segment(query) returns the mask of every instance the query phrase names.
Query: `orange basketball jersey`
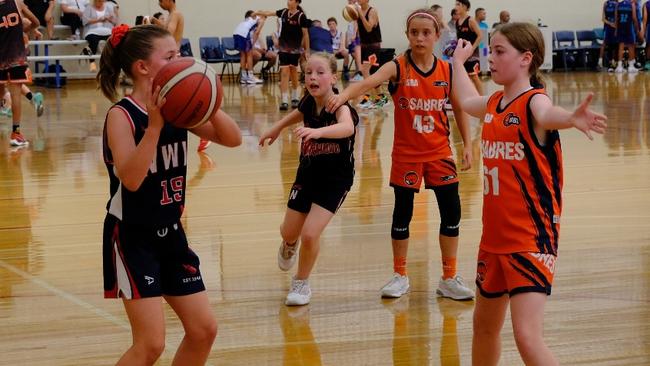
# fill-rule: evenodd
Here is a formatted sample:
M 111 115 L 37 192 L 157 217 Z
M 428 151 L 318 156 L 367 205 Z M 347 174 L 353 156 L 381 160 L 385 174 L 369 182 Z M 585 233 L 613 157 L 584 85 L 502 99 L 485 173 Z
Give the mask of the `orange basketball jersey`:
M 391 83 L 389 87 L 395 107 L 394 116 L 395 124 L 393 149 L 392 156 L 394 161 L 413 162 L 426 162 L 448 157 L 452 155 L 449 139 L 450 130 L 448 118 L 445 109 L 450 93 L 452 72 L 451 67 L 448 63 L 435 58 L 432 69 L 428 71 L 419 70 L 410 58 L 410 50 L 393 60 L 397 68 L 397 82 Z
M 532 89 L 523 93 L 502 108 L 500 104 L 503 97 L 503 91 L 495 92 L 489 99 L 483 126 L 481 147 L 483 159 L 484 190 L 483 211 L 483 228 L 480 246 L 484 251 L 501 254 L 521 252 L 533 252 L 557 255 L 561 208 L 563 176 L 561 146 L 558 131 L 548 131 L 546 145 L 540 145 L 534 133 L 532 115 L 529 104 L 532 97 L 537 94 L 544 94 L 544 90 Z

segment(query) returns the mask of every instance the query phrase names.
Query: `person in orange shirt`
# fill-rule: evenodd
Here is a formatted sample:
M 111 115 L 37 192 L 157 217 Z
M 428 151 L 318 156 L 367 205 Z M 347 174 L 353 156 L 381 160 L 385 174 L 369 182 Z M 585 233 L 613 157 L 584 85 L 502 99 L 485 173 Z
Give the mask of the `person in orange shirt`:
M 449 99 L 454 109 L 454 114 L 466 148 L 463 154 L 463 170 L 470 169 L 472 160 L 471 143 L 468 119 L 455 102 L 456 92 L 451 86 L 452 70 L 450 64 L 435 57 L 433 53 L 434 45 L 439 37 L 441 25 L 431 9 L 418 9 L 408 16 L 406 24 L 409 49 L 391 62 L 384 64 L 377 72 L 360 82 L 352 84 L 339 95 L 330 99 L 327 110 L 334 110 L 351 98 L 357 97 L 367 90 L 388 81 L 394 104 L 395 127 L 390 184 L 394 189 L 395 201 L 391 233 L 393 253 L 393 277 L 381 290 L 382 297 L 398 298 L 407 293 L 410 287 L 406 267 L 410 221 L 412 217 L 414 196 L 424 180 L 425 188 L 435 190 L 441 217 L 439 238 L 442 255 L 443 274 L 437 291 L 438 295 L 458 300 L 466 300 L 474 298 L 474 292 L 465 286 L 461 277 L 456 274 L 456 262 L 461 211 L 456 167 L 449 141 L 450 125 L 444 106 Z
M 473 45 L 466 40 L 460 39 L 454 53 L 454 70 L 458 71 L 453 79 L 453 87 L 459 95 L 460 109 L 483 120 L 482 141 L 484 183 L 483 228 L 478 257 L 476 283 L 478 289 L 474 317 L 472 356 L 474 365 L 497 365 L 500 355 L 500 335 L 508 305 L 510 305 L 515 340 L 524 363 L 528 365 L 557 365 L 558 361 L 543 341 L 544 307 L 551 290 L 556 263 L 562 202 L 563 169 L 561 148 L 558 129 L 576 128 L 592 139 L 592 132 L 604 134 L 606 117 L 588 108 L 594 94 L 589 94 L 576 110 L 571 112 L 552 104 L 537 73 L 544 59 L 544 40 L 537 26 L 526 23 L 509 23 L 499 27 L 491 36 L 489 64 L 493 80 L 504 88 L 489 96 L 479 96 L 462 65 L 473 53 Z

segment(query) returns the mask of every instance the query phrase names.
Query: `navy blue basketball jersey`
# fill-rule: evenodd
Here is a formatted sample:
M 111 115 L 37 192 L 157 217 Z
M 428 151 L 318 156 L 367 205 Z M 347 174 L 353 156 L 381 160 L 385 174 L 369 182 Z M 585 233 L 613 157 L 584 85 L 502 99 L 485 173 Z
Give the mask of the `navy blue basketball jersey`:
M 177 128 L 167 123 L 162 128 L 154 157 L 146 177 L 137 191 L 130 191 L 122 185 L 113 162 L 113 156 L 108 144 L 107 128 L 105 123 L 103 135 L 103 155 L 110 179 L 110 198 L 107 204 L 108 214 L 112 215 L 126 224 L 153 227 L 162 227 L 177 222 L 181 217 L 184 205 L 186 184 L 187 156 L 187 130 Z M 148 116 L 146 111 L 140 106 L 131 97 L 127 96 L 111 107 L 120 109 L 130 122 L 136 145 L 141 141 L 148 125 Z
M 615 23 L 616 21 L 616 8 L 618 4 L 618 0 L 609 0 L 607 1 L 606 1 L 603 7 L 604 15 L 606 20 L 610 22 Z M 610 25 L 606 25 L 607 28 Z
M 17 66 L 22 66 L 27 64 L 26 57 L 26 51 L 23 38 L 23 28 L 22 17 L 15 0 L 8 0 L 6 1 L 0 1 L 0 70 L 8 69 Z
M 624 0 L 619 2 L 617 6 L 618 16 L 618 29 L 627 29 L 633 26 L 633 12 L 634 6 L 630 0 Z

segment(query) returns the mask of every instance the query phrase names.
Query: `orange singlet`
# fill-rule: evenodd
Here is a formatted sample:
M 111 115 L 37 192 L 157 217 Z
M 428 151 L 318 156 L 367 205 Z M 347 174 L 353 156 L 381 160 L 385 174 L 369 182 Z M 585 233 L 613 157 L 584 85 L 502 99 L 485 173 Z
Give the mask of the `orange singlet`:
M 533 95 L 546 93 L 541 89 L 532 89 L 523 93 L 505 106 L 500 106 L 503 95 L 502 91 L 494 93 L 489 99 L 483 127 L 481 147 L 483 158 L 484 188 L 483 213 L 483 229 L 480 248 L 487 252 L 499 254 L 530 252 L 557 255 L 562 200 L 561 193 L 563 182 L 562 155 L 558 131 L 548 131 L 545 146 L 540 145 L 533 129 L 532 115 L 529 104 Z
M 432 69 L 427 71 L 419 70 L 411 59 L 409 50 L 395 59 L 397 70 L 397 83 L 391 83 L 389 87 L 395 107 L 394 114 L 395 125 L 392 157 L 394 161 L 403 162 L 428 162 L 450 157 L 452 153 L 449 140 L 450 129 L 449 122 L 444 106 L 447 102 L 451 92 L 451 84 L 452 70 L 448 63 L 435 58 Z

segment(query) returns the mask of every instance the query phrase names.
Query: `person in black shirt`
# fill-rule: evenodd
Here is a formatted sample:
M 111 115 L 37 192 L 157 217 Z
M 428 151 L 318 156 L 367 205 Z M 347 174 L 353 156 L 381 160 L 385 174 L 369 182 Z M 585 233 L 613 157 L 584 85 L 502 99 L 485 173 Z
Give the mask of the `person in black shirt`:
M 45 26 L 47 30 L 48 38 L 50 39 L 54 39 L 54 22 L 53 13 L 55 4 L 55 0 L 24 0 L 25 4 L 36 17 L 39 21 L 41 26 Z
M 35 30 L 40 25 L 38 20 L 21 0 L 0 1 L 0 38 L 0 105 L 5 96 L 6 90 L 10 93 L 12 121 L 12 132 L 10 136 L 10 145 L 16 147 L 28 146 L 28 142 L 21 133 L 20 126 L 22 114 L 21 95 L 22 85 L 31 82 L 31 75 L 28 69 L 27 53 L 23 34 L 23 30 L 28 31 Z M 29 21 L 28 29 L 24 29 L 24 18 Z
M 176 41 L 165 28 L 154 25 L 143 25 L 132 28 L 122 25 L 114 28 L 102 53 L 97 79 L 104 95 L 113 102 L 118 99 L 117 88 L 122 71 L 133 81 L 132 93 L 113 105 L 107 113 L 103 135 L 103 155 L 110 181 L 110 197 L 104 222 L 103 246 L 104 298 L 121 298 L 131 324 L 133 344 L 118 361 L 119 365 L 153 364 L 162 352 L 165 344 L 165 331 L 162 298 L 170 305 L 183 323 L 185 334 L 173 363 L 184 365 L 205 364 L 217 331 L 217 326 L 204 286 L 198 257 L 190 248 L 180 220 L 184 208 L 188 149 L 187 140 L 188 130 L 175 127 L 163 119 L 160 109 L 165 102 L 165 98 L 159 98 L 160 86 L 152 90 L 153 79 L 162 68 L 177 56 L 178 48 Z M 210 120 L 188 131 L 201 137 L 229 147 L 241 145 L 241 133 L 235 121 L 220 109 Z
M 270 145 L 277 139 L 283 129 L 304 120 L 304 126 L 298 128 L 294 131 L 296 136 L 302 139 L 300 162 L 294 183 L 289 194 L 288 207 L 280 230 L 282 239 L 278 255 L 278 264 L 281 270 L 287 271 L 295 264 L 299 238 L 301 242 L 298 270 L 292 281 L 290 291 L 285 300 L 285 305 L 305 305 L 310 302 L 311 294 L 308 279 L 316 261 L 319 251 L 319 237 L 343 202 L 352 185 L 354 173 L 353 145 L 359 118 L 355 110 L 347 102 L 331 114 L 324 109 L 329 98 L 335 94 L 337 63 L 333 55 L 320 52 L 312 55 L 307 61 L 305 69 L 305 84 L 308 94 L 302 98 L 297 109 L 287 115 L 262 134 L 259 141 L 260 146 L 264 146 L 266 142 Z
M 480 67 L 479 52 L 478 48 L 481 42 L 481 31 L 478 24 L 468 13 L 471 7 L 471 4 L 469 0 L 457 0 L 455 7 L 459 18 L 455 21 L 457 40 L 464 39 L 468 41 L 472 44 L 474 51 L 473 55 L 465 62 L 464 66 L 479 94 L 483 94 L 482 84 L 479 78 Z
M 288 110 L 289 94 L 289 79 L 291 79 L 292 85 L 291 108 L 297 108 L 301 91 L 299 87 L 298 69 L 301 53 L 308 59 L 310 52 L 310 46 L 308 29 L 311 25 L 311 21 L 307 17 L 300 6 L 301 0 L 287 0 L 287 7 L 276 11 L 255 11 L 252 16 L 262 16 L 266 17 L 277 16 L 281 21 L 279 41 L 279 62 L 281 73 L 280 78 L 281 100 L 279 109 L 283 111 Z

